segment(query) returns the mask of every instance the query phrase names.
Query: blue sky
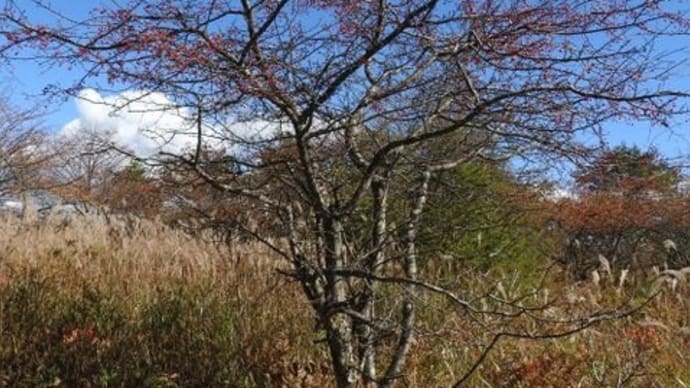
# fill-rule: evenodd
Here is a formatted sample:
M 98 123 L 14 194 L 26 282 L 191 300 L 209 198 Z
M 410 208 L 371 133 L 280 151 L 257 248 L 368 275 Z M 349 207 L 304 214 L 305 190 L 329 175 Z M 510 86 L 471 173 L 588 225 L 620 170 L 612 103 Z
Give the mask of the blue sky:
M 43 68 L 34 62 L 22 62 L 9 67 L 0 68 L 0 79 L 4 83 L 0 91 L 22 106 L 27 107 L 39 101 L 47 111 L 44 121 L 46 129 L 57 132 L 70 121 L 79 117 L 76 102 L 71 99 L 46 101 L 41 92 L 49 84 L 69 85 L 79 75 L 79 71 L 70 71 L 61 67 Z M 690 116 L 677 118 L 668 129 L 653 128 L 645 122 L 625 123 L 612 122 L 607 127 L 608 138 L 612 144 L 626 143 L 630 145 L 634 144 L 644 148 L 654 146 L 667 156 L 674 158 L 681 158 L 690 153 Z M 77 19 L 86 16 L 89 10 L 100 2 L 92 0 L 55 0 L 54 5 L 62 12 Z M 676 69 L 668 85 L 677 89 L 690 90 L 690 66 L 686 64 Z M 659 40 L 658 49 L 662 51 L 673 51 L 690 45 L 688 37 L 669 37 Z M 29 17 L 50 21 L 50 15 L 34 8 L 30 12 Z M 674 53 L 676 59 L 684 60 L 686 55 L 690 61 L 690 53 Z M 680 5 L 683 1 L 677 1 L 674 8 L 681 9 L 690 5 Z M 25 1 L 19 0 L 20 5 Z
M 23 107 L 32 107 L 37 104 L 46 110 L 44 121 L 47 130 L 56 131 L 78 115 L 75 102 L 71 100 L 63 101 L 46 101 L 42 90 L 49 84 L 68 84 L 79 76 L 77 72 L 58 67 L 46 68 L 30 60 L 14 64 L 10 67 L 5 66 L 0 69 L 0 80 L 4 85 L 0 88 L 0 92 L 12 99 Z M 54 5 L 64 14 L 78 19 L 88 16 L 88 11 L 101 2 L 97 0 L 55 0 Z M 54 19 L 46 12 L 30 6 L 31 1 L 17 0 L 18 5 L 29 8 L 29 17 L 49 23 Z

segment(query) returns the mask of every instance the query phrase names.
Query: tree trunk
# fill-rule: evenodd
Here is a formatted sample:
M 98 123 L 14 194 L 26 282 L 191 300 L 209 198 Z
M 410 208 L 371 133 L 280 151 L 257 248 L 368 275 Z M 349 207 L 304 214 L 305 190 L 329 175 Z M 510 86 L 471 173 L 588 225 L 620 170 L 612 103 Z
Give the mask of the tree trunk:
M 369 279 L 365 279 L 365 291 L 363 289 L 361 313 L 370 322 L 359 322 L 357 333 L 359 339 L 360 355 L 364 377 L 367 383 L 373 382 L 376 378 L 376 345 L 374 339 L 374 331 L 369 324 L 376 319 L 374 301 L 376 294 L 377 283 Z M 370 273 L 374 274 L 382 268 L 386 255 L 385 249 L 387 228 L 387 210 L 388 188 L 383 179 L 377 178 L 372 183 L 371 191 L 373 200 L 372 218 L 373 224 L 371 249 L 374 253 L 365 266 Z
M 336 273 L 343 268 L 345 259 L 345 252 L 343 248 L 343 226 L 341 221 L 327 214 L 324 218 L 326 275 L 326 302 L 325 311 L 321 313 L 325 315 L 325 326 L 327 333 L 327 341 L 333 364 L 336 383 L 339 388 L 345 388 L 356 387 L 361 375 L 358 365 L 354 344 L 352 318 L 346 314 L 337 310 L 347 302 L 346 280 Z
M 393 386 L 394 382 L 399 378 L 404 370 L 404 365 L 410 350 L 414 336 L 416 317 L 416 312 L 415 301 L 417 294 L 417 288 L 412 284 L 405 285 L 405 295 L 402 308 L 401 331 L 398 341 L 392 355 L 392 359 L 386 372 L 381 387 L 385 388 Z M 426 203 L 428 195 L 428 186 L 431 174 L 428 170 L 423 173 L 422 181 L 416 198 L 416 202 L 411 212 L 410 216 L 406 229 L 406 244 L 403 262 L 403 267 L 406 278 L 416 282 L 418 276 L 417 259 L 417 248 L 416 244 L 417 234 L 417 229 L 423 209 Z

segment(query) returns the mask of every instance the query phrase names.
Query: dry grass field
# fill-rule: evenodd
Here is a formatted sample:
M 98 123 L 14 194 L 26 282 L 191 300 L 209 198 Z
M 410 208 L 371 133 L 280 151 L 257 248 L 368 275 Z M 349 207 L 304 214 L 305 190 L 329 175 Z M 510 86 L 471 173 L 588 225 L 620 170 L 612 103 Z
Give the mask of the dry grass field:
M 323 333 L 314 330 L 314 318 L 298 287 L 273 270 L 280 264 L 260 245 L 246 244 L 228 250 L 151 221 L 55 216 L 42 220 L 7 216 L 0 223 L 0 386 L 13 387 L 187 387 L 332 386 Z M 566 338 L 540 340 L 501 338 L 469 380 L 467 386 L 580 387 L 624 386 L 659 387 L 690 386 L 690 288 L 681 280 L 675 282 L 630 278 L 623 287 L 605 277 L 598 286 L 590 282 L 571 283 L 556 271 L 543 288 L 528 297 L 536 300 L 556 295 L 546 315 L 556 320 L 614 305 L 626 300 L 641 302 L 656 289 L 660 293 L 644 308 L 624 318 L 602 323 Z M 451 385 L 473 364 L 491 337 L 487 330 L 500 322 L 470 318 L 439 296 L 424 295 L 417 338 L 406 376 L 401 377 L 399 386 L 442 387 Z M 430 262 L 426 275 L 447 276 L 459 294 L 495 284 L 506 298 L 529 290 L 518 274 L 451 274 Z M 524 331 L 539 330 L 534 321 L 526 319 L 510 323 Z

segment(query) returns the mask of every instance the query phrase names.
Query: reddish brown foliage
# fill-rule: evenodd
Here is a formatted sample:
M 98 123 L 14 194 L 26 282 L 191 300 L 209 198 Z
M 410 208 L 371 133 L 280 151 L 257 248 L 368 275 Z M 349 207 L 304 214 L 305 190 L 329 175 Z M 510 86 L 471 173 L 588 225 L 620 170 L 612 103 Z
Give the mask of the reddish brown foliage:
M 564 245 L 559 260 L 568 265 L 581 277 L 587 276 L 590 271 L 600 265 L 598 257 L 602 254 L 616 269 L 649 269 L 652 265 L 678 267 L 684 267 L 690 263 L 684 255 L 690 241 L 690 198 L 681 196 L 649 197 L 631 197 L 620 194 L 602 193 L 587 195 L 581 198 L 561 201 L 547 206 L 555 231 L 563 237 Z

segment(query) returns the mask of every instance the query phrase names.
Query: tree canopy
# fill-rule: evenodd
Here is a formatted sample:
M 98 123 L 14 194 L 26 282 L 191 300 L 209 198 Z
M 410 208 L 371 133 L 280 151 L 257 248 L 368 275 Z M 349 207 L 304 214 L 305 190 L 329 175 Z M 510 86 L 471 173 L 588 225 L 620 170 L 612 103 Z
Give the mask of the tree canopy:
M 644 151 L 636 146 L 629 146 L 621 145 L 604 151 L 597 155 L 592 163 L 581 167 L 574 173 L 574 177 L 579 186 L 587 192 L 598 192 L 641 193 L 646 192 L 669 193 L 675 189 L 681 178 L 679 169 L 671 166 L 655 148 Z

